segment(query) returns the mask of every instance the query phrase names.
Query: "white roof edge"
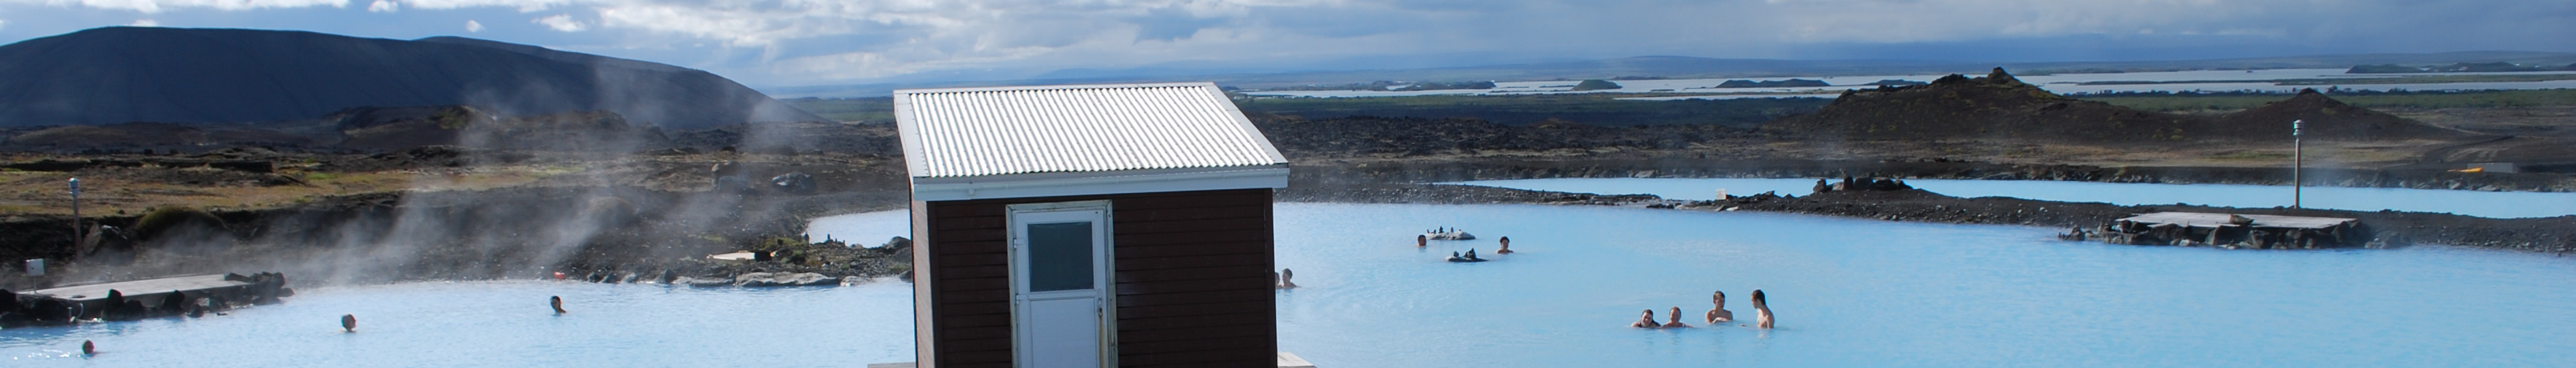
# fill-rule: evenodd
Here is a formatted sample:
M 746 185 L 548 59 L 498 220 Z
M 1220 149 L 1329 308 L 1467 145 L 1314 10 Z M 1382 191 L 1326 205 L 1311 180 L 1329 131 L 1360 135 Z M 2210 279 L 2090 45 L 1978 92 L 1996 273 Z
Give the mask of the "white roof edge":
M 1222 106 L 1225 111 L 1252 137 L 1264 137 L 1256 140 L 1261 150 L 1265 152 L 1271 161 L 1283 164 L 1289 162 L 1284 156 L 1257 126 L 1250 121 L 1247 115 L 1243 113 L 1238 105 L 1233 103 L 1220 89 L 1216 88 L 1212 82 L 1197 82 L 1207 84 L 1209 92 L 1215 94 L 1216 101 L 1226 101 Z
M 1165 192 L 1264 188 L 1277 189 L 1286 187 L 1289 173 L 1285 163 L 1272 165 L 1088 172 L 1014 174 L 971 177 L 911 178 L 913 199 L 917 201 L 940 201 Z
M 1213 90 L 1218 87 L 1212 82 L 1195 82 L 1137 83 L 1107 84 L 1018 86 L 957 87 L 953 88 L 907 89 L 897 89 L 892 93 L 898 97 L 909 94 L 993 91 L 1051 90 L 1070 89 L 1126 88 L 1145 87 L 1204 86 Z
M 908 173 L 920 173 L 928 171 L 927 164 L 923 150 L 923 143 L 912 109 L 906 107 L 911 103 L 909 95 L 899 90 L 892 95 L 893 101 L 893 111 L 896 116 L 899 143 Z

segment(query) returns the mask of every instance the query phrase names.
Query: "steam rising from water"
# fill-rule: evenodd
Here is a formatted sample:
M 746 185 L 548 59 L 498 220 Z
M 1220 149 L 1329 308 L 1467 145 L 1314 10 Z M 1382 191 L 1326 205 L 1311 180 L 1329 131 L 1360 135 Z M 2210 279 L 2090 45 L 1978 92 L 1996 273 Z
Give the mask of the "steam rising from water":
M 566 267 L 600 266 L 635 260 L 693 258 L 711 249 L 747 245 L 759 236 L 796 234 L 800 228 L 769 228 L 779 223 L 792 199 L 759 197 L 743 187 L 718 187 L 706 163 L 656 161 L 664 158 L 639 153 L 676 147 L 658 128 L 649 128 L 657 117 L 593 113 L 503 119 L 477 113 L 455 136 L 472 164 L 456 170 L 487 173 L 497 166 L 538 166 L 550 173 L 527 185 L 489 190 L 456 190 L 440 184 L 450 181 L 440 169 L 422 170 L 411 189 L 397 197 L 368 200 L 339 199 L 235 221 L 230 232 L 210 229 L 164 236 L 142 245 L 132 264 L 71 270 L 70 280 L 139 278 L 191 273 L 280 271 L 302 285 L 422 279 L 539 277 Z M 811 143 L 811 139 L 752 123 L 733 135 L 740 152 L 770 152 Z M 531 83 L 513 91 L 487 91 L 469 94 L 477 106 L 508 106 L 492 99 L 548 94 L 544 83 Z M 477 152 L 541 150 L 535 162 L 499 162 Z M 597 98 L 617 104 L 646 105 L 671 103 L 620 97 L 611 93 Z M 775 172 L 744 172 L 739 183 L 760 183 Z M 720 154 L 718 160 L 773 159 L 777 156 Z M 599 73 L 598 78 L 632 77 L 633 73 Z M 604 84 L 648 83 L 621 79 Z

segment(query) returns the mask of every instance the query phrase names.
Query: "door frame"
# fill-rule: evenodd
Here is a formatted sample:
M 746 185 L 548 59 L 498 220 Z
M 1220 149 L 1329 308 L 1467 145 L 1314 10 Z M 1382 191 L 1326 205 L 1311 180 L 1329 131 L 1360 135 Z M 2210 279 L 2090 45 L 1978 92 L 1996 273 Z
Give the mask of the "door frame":
M 1028 264 L 1021 262 L 1027 245 L 1024 232 L 1024 215 L 1095 212 L 1097 226 L 1093 283 L 1100 314 L 1096 326 L 1099 336 L 1101 367 L 1118 367 L 1117 351 L 1115 262 L 1113 218 L 1109 199 L 1060 202 L 1012 204 L 1006 206 L 1007 259 L 1010 285 L 1009 289 L 1012 318 L 1011 334 L 1014 366 L 1027 367 L 1034 363 L 1028 355 L 1029 341 L 1023 341 L 1023 327 L 1030 325 L 1027 307 L 1028 281 L 1021 276 L 1027 272 Z

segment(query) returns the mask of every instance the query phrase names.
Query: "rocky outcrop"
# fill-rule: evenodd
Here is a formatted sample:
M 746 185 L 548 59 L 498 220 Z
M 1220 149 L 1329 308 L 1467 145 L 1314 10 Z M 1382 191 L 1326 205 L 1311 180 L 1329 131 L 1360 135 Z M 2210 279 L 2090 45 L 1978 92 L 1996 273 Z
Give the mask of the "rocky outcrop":
M 780 273 L 757 272 L 739 275 L 734 278 L 733 285 L 743 287 L 780 287 L 803 286 L 836 286 L 840 284 L 840 278 L 827 276 L 817 273 Z

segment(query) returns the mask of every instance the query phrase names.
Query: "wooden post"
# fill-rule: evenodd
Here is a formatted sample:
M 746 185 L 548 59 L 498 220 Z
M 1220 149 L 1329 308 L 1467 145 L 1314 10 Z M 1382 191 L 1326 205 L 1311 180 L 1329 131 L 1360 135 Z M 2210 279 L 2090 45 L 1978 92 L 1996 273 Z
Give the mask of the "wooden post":
M 68 179 L 69 193 L 71 200 L 73 238 L 73 242 L 70 248 L 76 257 L 82 252 L 86 234 L 81 224 L 80 203 L 78 199 L 80 193 L 79 178 Z
M 2301 124 L 2304 120 L 2294 120 L 2292 125 L 2293 129 L 2294 151 L 2294 169 L 2293 173 L 2294 197 L 2292 208 L 2302 208 L 2303 175 L 2303 146 L 2301 138 Z

